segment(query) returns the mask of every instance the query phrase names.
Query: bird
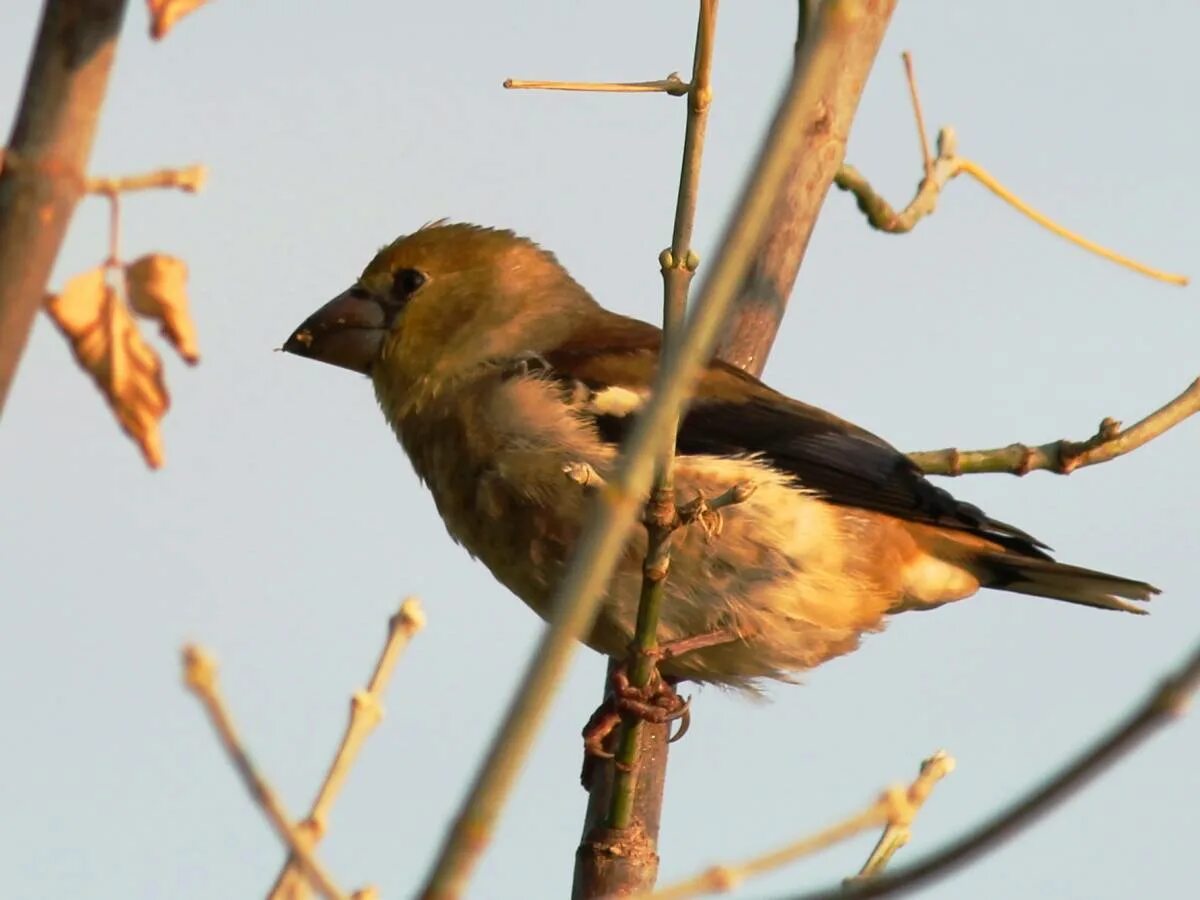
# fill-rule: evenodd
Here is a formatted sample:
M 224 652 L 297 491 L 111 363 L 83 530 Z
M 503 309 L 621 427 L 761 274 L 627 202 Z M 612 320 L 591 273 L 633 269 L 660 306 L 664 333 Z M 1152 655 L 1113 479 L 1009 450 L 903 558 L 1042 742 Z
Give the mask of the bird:
M 1136 614 L 1158 589 L 1145 582 L 1057 562 L 1043 542 L 935 486 L 906 456 L 877 435 L 812 405 L 791 398 L 715 357 L 703 368 L 690 404 L 679 422 L 672 476 L 679 504 L 700 514 L 674 537 L 658 636 L 664 647 L 678 647 L 659 661 L 662 676 L 756 693 L 770 680 L 787 681 L 855 648 L 896 613 L 927 610 L 974 595 L 982 587 Z M 593 493 L 613 471 L 621 445 L 648 399 L 663 343 L 660 328 L 604 309 L 545 248 L 508 230 L 438 220 L 379 249 L 351 287 L 304 320 L 280 349 L 368 376 L 385 418 L 431 496 L 450 536 L 543 619 L 550 619 L 555 594 L 583 529 Z M 623 658 L 634 634 L 647 538 L 645 529 L 634 529 L 584 642 L 604 655 Z

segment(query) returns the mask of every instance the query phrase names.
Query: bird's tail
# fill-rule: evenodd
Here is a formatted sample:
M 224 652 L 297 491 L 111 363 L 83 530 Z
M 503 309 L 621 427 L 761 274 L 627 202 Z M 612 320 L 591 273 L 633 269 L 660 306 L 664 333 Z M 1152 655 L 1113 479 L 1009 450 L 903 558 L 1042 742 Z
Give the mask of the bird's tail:
M 1088 569 L 1011 552 L 998 551 L 979 554 L 972 561 L 972 571 L 984 587 L 1050 598 L 1092 607 L 1143 614 L 1147 611 L 1126 601 L 1146 602 L 1161 591 L 1147 583 Z

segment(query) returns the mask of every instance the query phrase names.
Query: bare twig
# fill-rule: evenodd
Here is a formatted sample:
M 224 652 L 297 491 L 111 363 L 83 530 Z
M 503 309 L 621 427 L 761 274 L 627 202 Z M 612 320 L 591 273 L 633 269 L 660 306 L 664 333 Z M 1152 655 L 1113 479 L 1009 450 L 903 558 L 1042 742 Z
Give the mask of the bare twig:
M 120 196 L 114 192 L 105 194 L 109 202 L 109 253 L 103 264 L 104 268 L 109 269 L 119 268 L 123 266 L 120 249 L 121 239 L 121 215 Z
M 80 194 L 126 4 L 125 0 L 48 0 L 45 5 L 19 108 L 0 172 L 0 412 L 3 406 L 35 316 L 45 294 L 50 273 Z
M 356 692 L 352 699 L 349 719 L 340 745 L 306 819 L 296 827 L 310 847 L 315 847 L 326 831 L 329 812 L 366 738 L 383 717 L 382 696 L 397 661 L 411 639 L 424 625 L 425 617 L 416 598 L 407 598 L 389 621 L 388 635 L 366 689 Z M 272 900 L 297 900 L 307 895 L 307 882 L 295 856 L 289 856 L 269 895 Z
M 909 86 L 915 121 L 918 133 L 922 156 L 925 178 L 932 177 L 933 160 L 928 139 L 921 101 L 915 75 L 912 57 L 910 51 L 903 51 L 902 58 L 906 73 L 906 79 Z
M 532 658 L 421 893 L 428 898 L 460 897 L 480 854 L 488 844 L 495 823 L 578 640 L 593 621 L 601 598 L 650 486 L 657 457 L 668 436 L 666 426 L 677 416 L 693 385 L 701 362 L 710 358 L 722 324 L 748 268 L 750 256 L 763 239 L 772 206 L 790 171 L 791 162 L 806 133 L 805 124 L 822 98 L 818 88 L 839 67 L 840 59 L 819 49 L 837 45 L 817 39 L 805 65 L 798 70 L 782 100 L 767 139 L 678 344 L 659 369 L 651 400 L 624 446 L 616 470 L 605 488 L 596 492 L 597 499 L 570 566 L 552 600 L 553 617 Z M 858 28 L 865 13 L 865 0 L 828 0 L 822 6 L 818 31 L 843 32 Z
M 1064 475 L 1083 467 L 1105 462 L 1135 450 L 1200 411 L 1200 378 L 1173 400 L 1128 428 L 1122 429 L 1120 423 L 1110 418 L 1103 419 L 1095 436 L 1081 442 L 1061 440 L 1035 446 L 1017 443 L 1001 448 L 963 451 L 954 448 L 910 453 L 908 457 L 927 474 L 953 476 L 977 473 L 1007 473 L 1023 475 L 1036 470 L 1045 470 Z
M 331 875 L 315 857 L 299 829 L 293 826 L 291 819 L 278 796 L 252 763 L 239 738 L 218 687 L 215 661 L 201 648 L 190 644 L 183 649 L 184 683 L 202 702 L 223 746 L 252 797 L 261 808 L 279 837 L 290 848 L 300 867 L 315 889 L 329 900 L 344 900 L 348 896 L 338 888 Z
M 914 863 L 875 878 L 859 881 L 848 887 L 839 886 L 796 895 L 789 900 L 856 900 L 898 894 L 942 877 L 970 862 L 1029 825 L 1090 781 L 1110 765 L 1129 753 L 1160 728 L 1183 714 L 1192 696 L 1200 686 L 1200 647 L 1199 643 L 1180 667 L 1170 672 L 1126 719 L 1028 794 L 945 847 Z
M 690 247 L 697 203 L 708 110 L 711 103 L 711 74 L 717 10 L 717 0 L 700 0 L 692 77 L 690 84 L 684 144 L 671 247 L 659 256 L 664 288 L 663 317 L 663 356 L 669 353 L 684 322 L 689 287 L 699 261 Z M 674 504 L 673 465 L 678 414 L 668 424 L 669 437 L 657 461 L 657 469 L 645 517 L 648 539 L 635 632 L 631 646 L 630 683 L 636 688 L 646 690 L 657 677 L 658 626 L 668 572 L 672 537 L 680 521 Z M 622 715 L 608 822 L 610 829 L 628 828 L 632 816 L 641 723 L 635 715 Z M 647 883 L 655 881 L 651 872 Z
M 682 81 L 677 73 L 671 73 L 665 79 L 637 82 L 585 82 L 507 79 L 503 83 L 503 88 L 510 89 L 554 90 L 561 91 L 627 93 L 666 93 L 672 96 L 683 96 L 689 92 L 689 84 Z
M 1034 208 L 1005 187 L 979 164 L 971 160 L 959 158 L 957 162 L 958 172 L 968 174 L 998 197 L 1035 222 L 1055 234 L 1092 253 L 1131 270 L 1163 282 L 1177 286 L 1187 286 L 1191 280 L 1187 275 L 1167 272 L 1143 264 L 1068 229 Z
M 907 804 L 897 811 L 892 820 L 888 823 L 867 860 L 854 878 L 847 879 L 847 883 L 878 875 L 882 872 L 896 852 L 907 844 L 911 837 L 911 827 L 913 820 L 939 781 L 954 770 L 955 760 L 944 751 L 940 750 L 923 761 L 917 778 L 909 788 L 907 794 Z
M 178 168 L 167 168 L 131 176 L 107 177 L 90 177 L 86 179 L 85 188 L 88 193 L 104 195 L 152 189 L 174 188 L 189 193 L 195 193 L 202 189 L 207 177 L 207 168 L 201 164 Z
M 950 180 L 962 174 L 971 176 L 998 197 L 1042 227 L 1090 252 L 1131 270 L 1163 282 L 1180 286 L 1188 285 L 1189 277 L 1152 268 L 1069 230 L 1034 208 L 1004 186 L 979 164 L 958 155 L 956 135 L 950 127 L 943 127 L 937 137 L 937 155 L 931 163 L 919 97 L 909 55 L 905 52 L 904 59 L 925 161 L 925 173 L 912 200 L 902 211 L 896 212 L 858 170 L 848 164 L 842 166 L 833 181 L 838 187 L 853 194 L 871 226 L 887 233 L 905 233 L 912 230 L 920 220 L 934 211 L 941 193 Z
M 909 787 L 894 787 L 884 792 L 867 808 L 812 835 L 743 862 L 714 866 L 695 876 L 682 880 L 646 896 L 659 900 L 678 900 L 703 894 L 731 891 L 747 879 L 781 867 L 837 844 L 863 831 L 882 825 L 886 827 L 884 837 L 906 830 L 937 782 L 953 769 L 953 759 L 940 750 L 923 763 L 916 779 Z

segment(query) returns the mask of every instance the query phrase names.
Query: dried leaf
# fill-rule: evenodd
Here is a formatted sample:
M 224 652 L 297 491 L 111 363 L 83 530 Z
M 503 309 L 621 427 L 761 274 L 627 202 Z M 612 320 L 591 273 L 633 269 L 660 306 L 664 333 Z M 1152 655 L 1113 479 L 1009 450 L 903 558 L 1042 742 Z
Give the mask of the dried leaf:
M 196 364 L 199 359 L 195 326 L 187 312 L 186 282 L 187 266 L 181 259 L 163 254 L 149 254 L 127 265 L 125 269 L 126 283 L 130 304 L 136 314 L 160 321 L 162 333 L 189 364 Z
M 157 469 L 163 462 L 162 442 L 157 424 L 169 406 L 169 397 L 163 380 L 161 362 L 156 352 L 145 343 L 132 316 L 116 290 L 106 283 L 104 269 L 96 268 L 71 279 L 59 295 L 47 297 L 46 310 L 69 341 L 78 362 L 90 375 L 107 400 L 121 426 L 139 445 L 148 465 Z
M 156 40 L 163 39 L 176 22 L 205 4 L 208 0 L 147 0 L 147 6 L 151 16 L 151 36 Z

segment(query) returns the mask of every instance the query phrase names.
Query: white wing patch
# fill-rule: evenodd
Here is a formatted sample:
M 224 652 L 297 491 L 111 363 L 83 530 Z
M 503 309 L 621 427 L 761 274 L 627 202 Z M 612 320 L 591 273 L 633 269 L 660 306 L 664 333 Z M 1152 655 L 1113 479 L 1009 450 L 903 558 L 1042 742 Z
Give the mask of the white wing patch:
M 608 416 L 623 417 L 639 412 L 646 403 L 648 393 L 617 386 L 611 386 L 593 393 L 584 406 L 585 411 L 594 416 Z

